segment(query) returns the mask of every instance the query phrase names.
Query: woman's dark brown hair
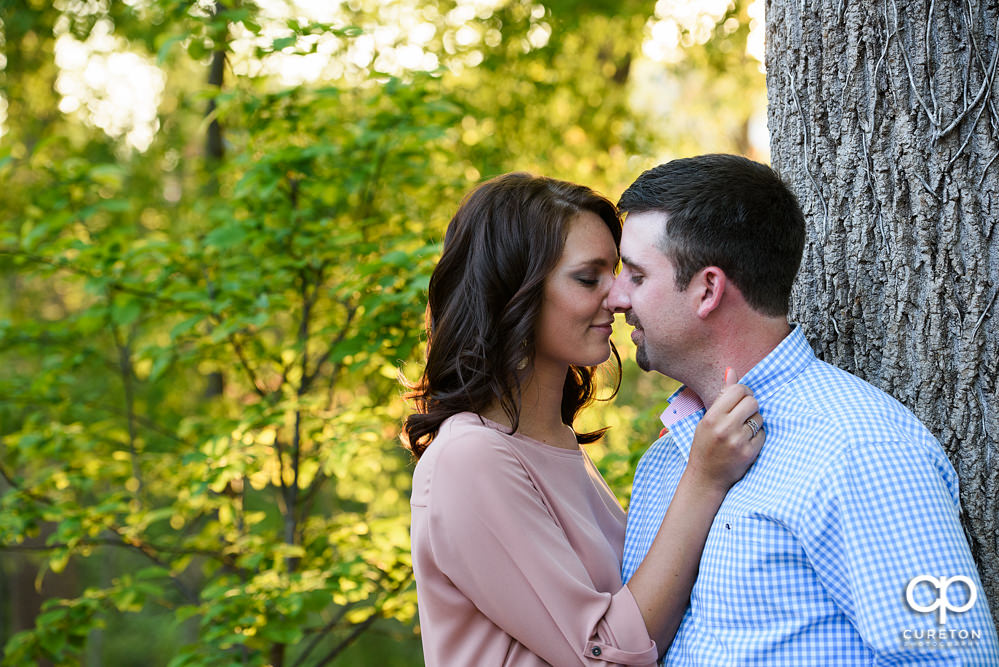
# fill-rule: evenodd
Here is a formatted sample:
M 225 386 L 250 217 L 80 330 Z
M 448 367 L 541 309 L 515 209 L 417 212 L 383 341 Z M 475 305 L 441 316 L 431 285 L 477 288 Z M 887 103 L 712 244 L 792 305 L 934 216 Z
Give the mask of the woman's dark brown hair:
M 422 376 L 408 394 L 417 411 L 406 419 L 403 440 L 416 457 L 421 456 L 447 418 L 463 411 L 480 413 L 498 402 L 516 431 L 519 425 L 520 384 L 519 363 L 533 360 L 535 326 L 542 308 L 545 281 L 561 256 L 571 220 L 581 212 L 593 212 L 605 222 L 619 248 L 621 237 L 621 223 L 613 203 L 586 187 L 562 181 L 513 172 L 485 182 L 468 195 L 447 227 L 442 256 L 430 279 L 427 313 L 427 362 Z M 571 427 L 576 414 L 595 397 L 594 368 L 570 366 L 565 379 L 561 411 L 562 421 Z M 576 435 L 580 444 L 596 441 L 606 429 Z M 617 385 L 620 381 L 620 356 L 611 343 L 617 366 Z

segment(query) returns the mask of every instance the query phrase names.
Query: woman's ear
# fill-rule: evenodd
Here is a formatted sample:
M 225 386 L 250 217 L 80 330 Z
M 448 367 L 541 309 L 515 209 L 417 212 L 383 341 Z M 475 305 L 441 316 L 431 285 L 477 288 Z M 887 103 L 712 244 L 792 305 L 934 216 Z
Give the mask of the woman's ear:
M 728 285 L 727 277 L 721 268 L 714 266 L 708 266 L 696 273 L 692 278 L 688 287 L 688 291 L 692 291 L 692 295 L 695 301 L 694 305 L 697 316 L 701 319 L 705 319 L 720 306 L 726 289 Z

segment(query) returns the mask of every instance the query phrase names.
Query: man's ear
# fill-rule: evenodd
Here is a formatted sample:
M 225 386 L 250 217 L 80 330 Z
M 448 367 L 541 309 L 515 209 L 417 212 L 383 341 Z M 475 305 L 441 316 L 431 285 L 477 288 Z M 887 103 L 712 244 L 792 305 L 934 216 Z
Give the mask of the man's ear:
M 723 270 L 715 266 L 709 266 L 700 270 L 692 278 L 688 290 L 692 290 L 695 301 L 694 305 L 696 314 L 700 319 L 705 319 L 720 306 L 728 283 L 727 277 Z

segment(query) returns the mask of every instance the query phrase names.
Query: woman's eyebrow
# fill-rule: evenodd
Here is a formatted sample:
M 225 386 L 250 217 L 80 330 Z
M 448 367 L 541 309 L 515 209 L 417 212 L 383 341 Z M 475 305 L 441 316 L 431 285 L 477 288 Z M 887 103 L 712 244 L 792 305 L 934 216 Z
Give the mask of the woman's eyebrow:
M 611 267 L 615 266 L 617 261 L 616 259 L 612 262 L 603 257 L 596 257 L 577 262 L 573 265 L 577 267 L 595 266 L 604 267 Z

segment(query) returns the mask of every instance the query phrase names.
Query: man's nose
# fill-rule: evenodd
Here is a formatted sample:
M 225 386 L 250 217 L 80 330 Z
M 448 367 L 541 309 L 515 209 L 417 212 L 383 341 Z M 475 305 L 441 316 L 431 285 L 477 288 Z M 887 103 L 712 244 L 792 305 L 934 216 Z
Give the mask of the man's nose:
M 614 280 L 611 287 L 604 300 L 604 307 L 613 312 L 626 312 L 630 307 L 630 303 L 622 277 L 619 274 Z

